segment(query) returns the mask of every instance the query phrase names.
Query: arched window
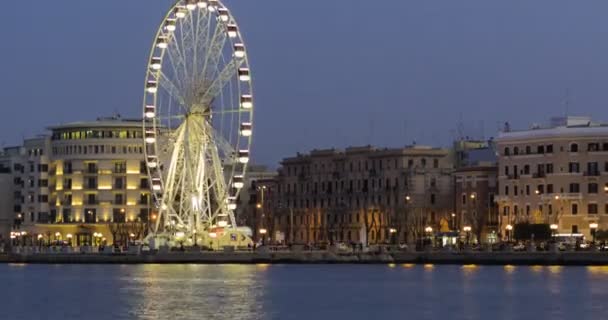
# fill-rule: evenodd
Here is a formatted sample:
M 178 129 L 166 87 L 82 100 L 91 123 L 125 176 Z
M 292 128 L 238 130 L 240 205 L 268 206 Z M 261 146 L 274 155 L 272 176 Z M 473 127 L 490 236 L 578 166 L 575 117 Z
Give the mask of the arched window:
M 510 148 L 506 147 L 505 149 L 504 147 L 504 154 L 505 156 L 509 156 L 510 154 Z
M 518 155 L 519 153 L 519 148 L 518 147 L 514 147 L 513 151 L 514 155 Z
M 573 142 L 570 146 L 570 152 L 578 152 L 578 144 L 574 143 Z

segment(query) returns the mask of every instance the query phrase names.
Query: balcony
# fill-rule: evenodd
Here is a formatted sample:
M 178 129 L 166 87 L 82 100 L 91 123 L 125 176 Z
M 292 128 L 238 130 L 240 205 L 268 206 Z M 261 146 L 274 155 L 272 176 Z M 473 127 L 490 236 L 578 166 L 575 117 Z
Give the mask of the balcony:
M 545 178 L 546 176 L 547 175 L 543 172 L 538 172 L 533 174 L 533 178 Z
M 600 176 L 600 171 L 598 170 L 593 170 L 591 171 L 586 171 L 584 172 L 584 176 Z

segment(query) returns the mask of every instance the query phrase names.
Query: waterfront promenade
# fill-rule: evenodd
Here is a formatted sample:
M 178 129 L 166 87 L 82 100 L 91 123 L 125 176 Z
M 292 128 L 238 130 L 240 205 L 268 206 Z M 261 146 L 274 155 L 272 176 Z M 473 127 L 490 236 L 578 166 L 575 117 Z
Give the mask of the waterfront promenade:
M 275 251 L 266 252 L 185 252 L 141 253 L 63 253 L 59 252 L 51 253 L 15 253 L 0 255 L 0 262 L 7 263 L 96 264 L 192 263 L 197 264 L 255 264 L 259 263 L 280 264 L 385 264 L 389 263 L 410 264 L 467 264 L 490 265 L 608 265 L 608 253 L 604 252 L 585 251 L 545 252 L 465 252 L 406 252 L 402 251 L 378 253 L 341 253 L 329 251 Z

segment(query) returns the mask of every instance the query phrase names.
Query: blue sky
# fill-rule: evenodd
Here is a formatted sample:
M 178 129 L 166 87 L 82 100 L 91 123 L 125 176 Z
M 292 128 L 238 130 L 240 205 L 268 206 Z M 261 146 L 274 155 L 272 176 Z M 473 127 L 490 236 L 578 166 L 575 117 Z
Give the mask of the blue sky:
M 316 148 L 369 144 L 396 147 L 416 141 L 421 144 L 448 145 L 457 134 L 458 123 L 463 122 L 465 136 L 495 136 L 500 123 L 510 121 L 513 128 L 527 128 L 532 122 L 543 123 L 551 116 L 565 114 L 565 95 L 569 90 L 569 113 L 608 121 L 608 1 L 525 0 L 428 0 L 318 0 L 296 1 L 274 0 L 225 0 L 240 23 L 246 40 L 254 74 L 256 101 L 256 126 L 253 154 L 257 162 L 274 166 L 282 157 Z M 46 126 L 65 122 L 92 119 L 117 112 L 134 118 L 141 113 L 141 99 L 145 64 L 156 26 L 170 2 L 166 0 L 45 1 L 33 0 L 27 2 L 11 1 L 2 4 L 0 27 L 5 31 L 0 46 L 0 57 L 3 64 L 0 74 L 0 144 L 16 144 L 23 138 L 43 132 Z

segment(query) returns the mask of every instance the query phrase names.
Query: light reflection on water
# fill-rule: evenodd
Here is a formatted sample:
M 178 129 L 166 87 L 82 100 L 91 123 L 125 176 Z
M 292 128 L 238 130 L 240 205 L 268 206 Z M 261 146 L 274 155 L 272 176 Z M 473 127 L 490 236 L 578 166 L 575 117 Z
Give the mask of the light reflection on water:
M 137 266 L 89 265 L 0 265 L 0 319 L 143 319 L 175 320 L 186 319 L 389 319 L 471 319 L 603 319 L 608 309 L 608 267 L 510 266 L 489 266 L 469 265 L 457 266 L 396 264 L 378 265 L 260 265 L 141 265 Z

